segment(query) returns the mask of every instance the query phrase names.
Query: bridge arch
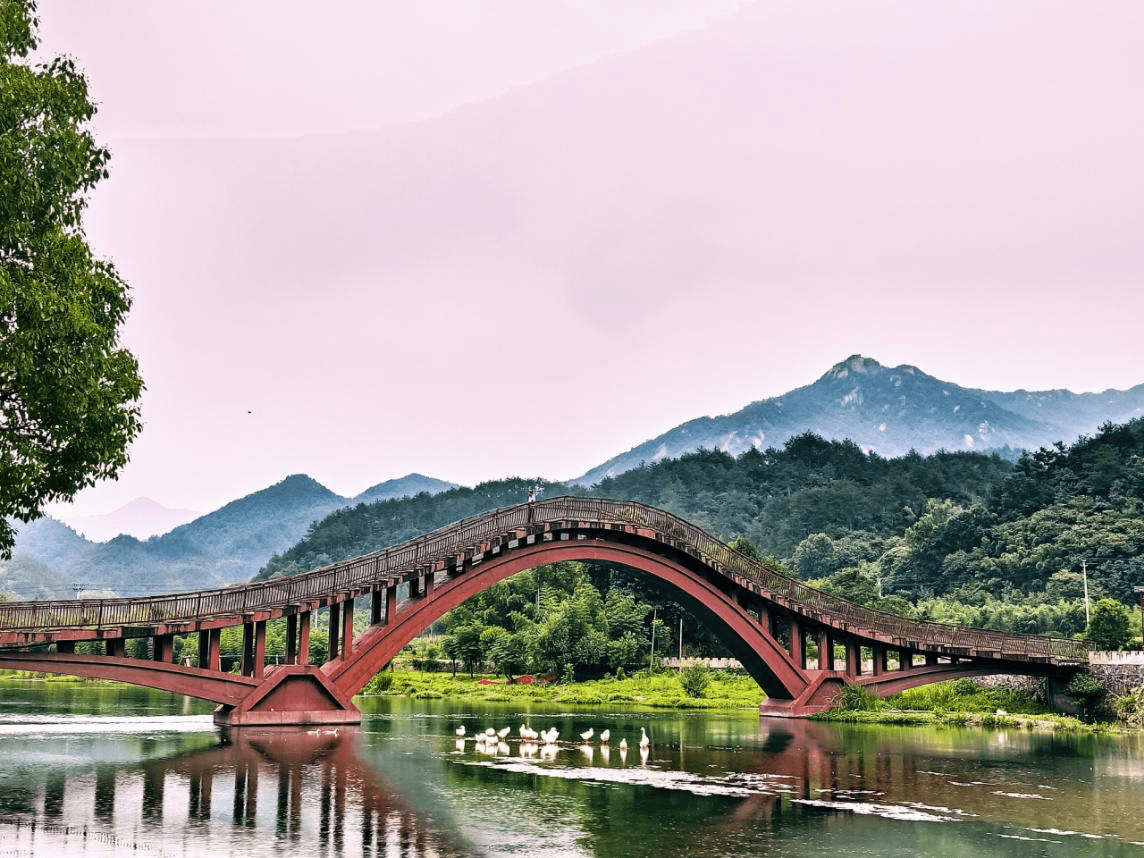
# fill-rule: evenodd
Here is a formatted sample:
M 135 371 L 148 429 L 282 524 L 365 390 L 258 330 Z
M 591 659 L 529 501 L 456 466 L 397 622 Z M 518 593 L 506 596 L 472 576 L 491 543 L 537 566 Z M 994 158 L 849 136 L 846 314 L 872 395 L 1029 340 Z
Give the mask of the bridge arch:
M 503 579 L 538 566 L 565 561 L 593 561 L 614 564 L 656 577 L 681 604 L 692 609 L 741 662 L 746 670 L 773 699 L 794 699 L 808 684 L 787 651 L 761 627 L 757 620 L 731 595 L 678 562 L 634 545 L 597 540 L 539 543 L 482 564 L 467 575 L 434 588 L 434 598 L 407 602 L 393 627 L 378 627 L 367 632 L 354 641 L 354 658 L 327 663 L 326 671 L 341 691 L 352 696 L 399 653 L 403 647 L 444 614 Z

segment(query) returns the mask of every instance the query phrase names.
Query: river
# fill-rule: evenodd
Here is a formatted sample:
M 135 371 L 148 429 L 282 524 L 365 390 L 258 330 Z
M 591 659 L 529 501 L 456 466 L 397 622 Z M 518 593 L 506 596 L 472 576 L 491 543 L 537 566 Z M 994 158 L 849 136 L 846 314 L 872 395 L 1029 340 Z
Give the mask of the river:
M 360 729 L 220 733 L 211 723 L 209 704 L 127 686 L 0 680 L 0 855 L 138 856 L 617 856 L 952 856 L 1144 856 L 1140 797 L 1144 788 L 1144 740 L 1139 736 L 1070 736 L 1014 731 L 830 725 L 759 718 L 756 713 L 684 713 L 614 707 L 574 708 L 378 698 L 358 700 L 366 716 Z M 554 749 L 518 741 L 519 724 L 561 731 Z M 513 727 L 505 741 L 487 748 L 470 738 L 480 730 Z M 638 746 L 641 726 L 652 740 L 645 755 Z M 606 747 L 597 739 L 604 728 L 612 733 Z M 596 732 L 590 743 L 578 738 L 589 727 Z

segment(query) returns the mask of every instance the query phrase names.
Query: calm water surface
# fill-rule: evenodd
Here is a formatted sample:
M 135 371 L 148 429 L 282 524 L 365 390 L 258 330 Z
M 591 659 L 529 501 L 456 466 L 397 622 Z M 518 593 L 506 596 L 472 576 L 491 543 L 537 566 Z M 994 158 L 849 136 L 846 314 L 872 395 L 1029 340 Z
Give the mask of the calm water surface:
M 607 707 L 575 710 L 437 701 L 359 700 L 367 716 L 359 730 L 221 733 L 211 725 L 208 704 L 126 686 L 0 681 L 0 855 L 289 856 L 740 856 L 1144 856 L 1144 744 L 1139 737 L 1064 737 L 1012 731 L 853 727 L 761 720 L 754 713 L 682 714 Z M 520 744 L 516 729 L 522 723 L 561 730 L 555 749 Z M 485 749 L 470 738 L 480 730 L 512 726 L 508 740 Z M 653 739 L 646 756 L 637 746 L 641 726 Z M 600 747 L 598 733 L 609 728 L 610 746 Z M 578 738 L 589 727 L 597 734 L 589 744 Z M 454 730 L 464 724 L 468 737 L 459 743 Z

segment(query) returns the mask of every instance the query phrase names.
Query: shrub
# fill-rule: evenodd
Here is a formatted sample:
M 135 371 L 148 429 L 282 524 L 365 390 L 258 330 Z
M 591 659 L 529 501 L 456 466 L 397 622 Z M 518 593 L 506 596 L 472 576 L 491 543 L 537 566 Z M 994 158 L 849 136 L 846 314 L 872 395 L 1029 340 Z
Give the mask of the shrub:
M 702 698 L 711 680 L 710 672 L 704 665 L 692 665 L 682 670 L 680 680 L 684 690 L 690 698 Z
M 832 708 L 841 711 L 869 711 L 881 708 L 882 702 L 863 687 L 856 685 L 844 685 L 839 695 L 835 698 Z
M 1127 725 L 1137 729 L 1144 728 L 1144 686 L 1140 686 L 1123 695 L 1116 698 L 1113 702 L 1112 708 L 1118 719 Z
M 1089 672 L 1078 672 L 1069 683 L 1066 689 L 1067 693 L 1073 697 L 1081 708 L 1085 717 L 1091 717 L 1096 711 L 1107 692 L 1105 688 Z
M 952 682 L 952 688 L 955 694 L 963 696 L 974 694 L 981 690 L 981 686 L 970 679 L 966 678 L 962 678 Z

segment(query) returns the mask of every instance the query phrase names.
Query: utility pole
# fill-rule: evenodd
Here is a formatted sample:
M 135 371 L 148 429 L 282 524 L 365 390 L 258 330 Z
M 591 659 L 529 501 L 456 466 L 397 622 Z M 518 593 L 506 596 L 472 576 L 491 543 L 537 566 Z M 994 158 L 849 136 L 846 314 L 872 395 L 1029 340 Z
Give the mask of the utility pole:
M 656 620 L 658 608 L 658 605 L 653 607 L 653 620 L 651 630 L 651 643 L 649 661 L 649 670 L 654 670 L 654 657 L 655 635 Z
M 682 663 L 683 657 L 683 618 L 681 614 L 680 620 L 679 641 L 679 663 L 678 668 L 681 673 L 683 665 Z
M 1084 592 L 1084 596 L 1086 616 L 1086 630 L 1090 624 L 1090 609 L 1088 588 L 1087 581 L 1087 575 L 1086 560 L 1082 559 L 1082 571 Z

